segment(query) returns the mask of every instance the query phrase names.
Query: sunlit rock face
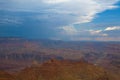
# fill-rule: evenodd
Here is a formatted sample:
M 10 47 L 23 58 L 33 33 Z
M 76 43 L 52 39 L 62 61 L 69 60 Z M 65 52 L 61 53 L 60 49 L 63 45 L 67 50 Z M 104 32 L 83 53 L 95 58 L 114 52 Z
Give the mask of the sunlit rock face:
M 4 71 L 0 71 L 0 80 L 15 80 L 15 76 L 12 75 Z
M 74 62 L 76 61 L 60 60 L 53 59 L 51 60 L 50 60 L 46 62 L 41 65 L 34 67 L 27 68 L 20 72 L 17 77 L 18 78 L 22 80 L 40 80 L 38 79 L 43 80 L 111 80 L 115 79 L 115 77 L 103 69 L 103 68 L 96 66 L 93 65 L 82 61 L 80 61 Z

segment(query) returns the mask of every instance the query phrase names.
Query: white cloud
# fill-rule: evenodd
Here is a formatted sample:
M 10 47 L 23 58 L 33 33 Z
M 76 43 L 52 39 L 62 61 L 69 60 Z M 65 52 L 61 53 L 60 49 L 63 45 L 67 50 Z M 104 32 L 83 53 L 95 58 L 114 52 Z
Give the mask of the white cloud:
M 103 34 L 103 30 L 87 30 L 89 31 L 91 35 L 104 36 L 108 36 L 108 34 L 104 33 Z
M 70 0 L 45 0 L 44 2 L 51 4 L 57 4 L 55 3 L 59 4 L 58 3 L 68 2 Z
M 95 34 L 97 34 L 103 31 L 101 30 L 89 30 L 90 33 L 94 35 Z
M 109 35 L 105 33 L 104 34 L 100 34 L 105 37 Z
M 100 13 L 106 10 L 115 8 L 118 6 L 113 5 L 119 0 L 114 0 L 110 1 L 102 0 L 98 1 L 100 0 L 73 0 L 75 1 L 71 0 L 64 0 L 65 2 L 62 4 L 61 4 L 53 5 L 55 6 L 51 9 L 55 9 L 57 11 L 62 12 L 60 13 L 64 12 L 62 13 L 66 12 L 70 14 L 73 14 L 75 18 L 75 19 L 72 23 L 72 24 L 81 23 L 91 22 L 95 17 L 97 13 Z M 48 2 L 56 3 L 56 0 L 45 0 Z M 59 0 L 58 1 L 59 3 L 59 1 L 63 2 L 63 0 Z
M 60 29 L 62 34 L 73 35 L 77 34 L 78 31 L 72 26 L 63 26 L 65 27 L 61 27 L 57 28 Z
M 104 30 L 107 31 L 118 30 L 120 30 L 120 26 L 114 26 L 112 27 L 108 27 Z

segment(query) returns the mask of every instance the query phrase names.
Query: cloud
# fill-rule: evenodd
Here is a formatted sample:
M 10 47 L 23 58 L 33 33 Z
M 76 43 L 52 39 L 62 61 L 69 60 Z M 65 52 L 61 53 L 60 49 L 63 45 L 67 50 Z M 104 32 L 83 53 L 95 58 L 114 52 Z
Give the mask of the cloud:
M 97 14 L 107 10 L 116 8 L 118 7 L 114 4 L 120 0 L 109 0 L 111 1 L 107 0 L 73 0 L 75 1 L 71 0 L 19 0 L 21 1 L 15 0 L 9 0 L 5 1 L 2 1 L 3 4 L 4 2 L 4 4 L 0 6 L 1 9 L 5 10 L 22 11 L 40 12 L 44 12 L 50 14 L 48 13 L 53 14 L 54 14 L 54 16 L 59 18 L 58 15 L 62 17 L 62 15 L 64 15 L 63 22 L 64 20 L 65 19 L 67 23 L 68 22 L 66 25 L 75 24 L 90 22 L 95 18 Z M 49 17 L 49 20 L 54 19 L 51 17 L 53 16 Z M 66 19 L 65 18 L 68 18 L 69 15 L 69 19 Z M 48 16 L 47 14 L 46 16 Z
M 89 31 L 91 35 L 104 36 L 108 36 L 108 34 L 102 32 L 102 30 L 87 30 Z
M 18 25 L 22 24 L 22 20 L 16 17 L 11 17 L 5 16 L 7 17 L 1 17 L 0 22 L 0 24 L 8 25 L 9 24 L 18 24 Z
M 68 35 L 74 35 L 78 33 L 78 31 L 72 26 L 63 26 L 65 27 L 61 27 L 57 28 L 61 31 L 60 33 Z
M 120 26 L 114 26 L 112 27 L 108 27 L 104 29 L 94 30 L 86 30 L 92 35 L 96 35 L 106 37 L 112 35 L 116 36 L 115 35 L 117 36 L 118 35 L 118 31 L 116 30 L 120 30 Z M 111 31 L 114 31 L 114 33 L 109 32 Z
M 14 17 L 15 16 L 20 18 L 24 21 L 23 22 L 25 29 L 30 27 L 32 31 L 34 29 L 37 35 L 37 31 L 40 32 L 42 32 L 41 36 L 49 36 L 49 35 L 45 33 L 48 31 L 49 31 L 49 33 L 53 34 L 61 39 L 67 38 L 68 39 L 78 39 L 85 40 L 83 39 L 89 40 L 93 40 L 93 38 L 94 37 L 98 36 L 99 37 L 106 37 L 110 35 L 105 31 L 110 31 L 111 29 L 109 28 L 112 28 L 112 30 L 118 30 L 119 28 L 114 27 L 114 29 L 111 27 L 106 28 L 105 30 L 103 29 L 93 30 L 95 29 L 90 30 L 86 30 L 87 28 L 84 30 L 79 27 L 76 28 L 75 25 L 76 24 L 86 23 L 91 22 L 95 19 L 98 13 L 101 13 L 107 10 L 118 8 L 119 7 L 115 4 L 120 0 L 1 0 L 0 3 L 0 10 L 1 12 L 4 11 L 8 11 L 8 13 L 6 12 L 5 13 L 4 15 L 0 14 L 0 15 L 4 16 L 9 15 Z M 19 24 L 22 23 L 21 20 L 19 20 L 12 18 L 7 17 L 5 18 L 0 20 L 0 22 L 5 23 Z M 55 39 L 59 39 L 58 38 L 56 38 L 53 36 Z M 12 12 L 10 15 L 9 12 Z M 40 34 L 39 32 L 38 36 Z M 11 14 L 14 13 L 13 15 Z M 32 32 L 31 30 L 30 33 Z M 82 37 L 85 36 L 87 37 Z M 88 37 L 93 37 L 91 38 Z M 51 34 L 50 36 L 51 37 Z
M 111 31 L 116 30 L 120 30 L 120 26 L 114 26 L 112 27 L 108 27 L 104 30 L 107 31 Z
M 103 30 L 88 30 L 89 33 L 94 36 L 108 36 L 108 34 L 104 33 Z
M 44 2 L 51 4 L 55 4 L 67 2 L 70 0 L 45 0 Z
M 74 39 L 78 40 L 78 39 L 82 40 L 86 39 L 87 40 L 103 40 L 101 39 L 110 40 L 108 39 L 113 40 L 112 36 L 115 36 L 116 34 L 116 37 L 119 37 L 118 34 L 119 33 L 114 30 L 119 30 L 120 28 L 119 26 L 115 27 L 116 26 L 112 27 L 108 27 L 104 29 L 100 29 L 96 30 L 92 29 L 88 30 L 84 29 L 76 29 L 76 27 L 72 26 L 65 26 L 63 27 L 59 27 L 58 29 L 60 30 L 60 34 L 63 35 L 64 33 L 64 36 L 65 36 L 69 39 L 72 40 L 76 40 Z M 108 31 L 110 31 L 113 30 L 116 32 L 112 33 Z M 64 38 L 66 37 L 64 37 L 62 37 Z
M 101 30 L 89 30 L 90 33 L 94 35 L 94 34 L 98 34 L 103 31 Z
M 71 20 L 72 19 L 74 19 L 71 24 L 76 24 L 90 22 L 95 18 L 97 13 L 100 13 L 104 11 L 109 9 L 113 9 L 117 7 L 118 6 L 113 5 L 119 0 L 106 1 L 104 0 L 98 1 L 100 0 L 76 0 L 72 1 L 74 0 L 70 0 L 65 2 L 62 4 L 53 5 L 55 6 L 51 9 L 54 9 L 55 12 L 59 12 L 69 15 L 71 14 L 70 18 L 71 16 Z M 73 18 L 72 17 L 73 15 L 75 17 Z

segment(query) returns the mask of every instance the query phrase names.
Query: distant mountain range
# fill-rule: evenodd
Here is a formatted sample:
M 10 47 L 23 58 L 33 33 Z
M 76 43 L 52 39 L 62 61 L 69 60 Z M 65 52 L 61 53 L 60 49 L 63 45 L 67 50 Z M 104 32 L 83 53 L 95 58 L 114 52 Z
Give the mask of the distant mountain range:
M 105 68 L 117 74 L 120 74 L 120 42 L 105 42 L 87 41 L 69 41 L 51 40 L 36 40 L 20 38 L 16 38 L 12 37 L 13 38 L 0 38 L 0 69 L 12 72 L 18 71 L 25 68 L 26 67 L 28 67 L 36 63 L 40 63 L 40 64 L 52 58 L 60 60 L 68 60 L 77 61 L 82 60 L 95 65 L 104 67 Z

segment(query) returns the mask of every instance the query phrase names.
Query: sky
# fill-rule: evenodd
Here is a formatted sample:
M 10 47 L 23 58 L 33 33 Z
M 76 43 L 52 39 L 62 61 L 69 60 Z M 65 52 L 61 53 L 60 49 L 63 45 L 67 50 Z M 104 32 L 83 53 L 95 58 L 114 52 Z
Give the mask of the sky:
M 120 15 L 119 17 L 120 11 L 120 0 L 0 0 L 0 37 L 20 37 L 34 39 L 48 39 L 57 40 L 76 41 L 120 41 Z

